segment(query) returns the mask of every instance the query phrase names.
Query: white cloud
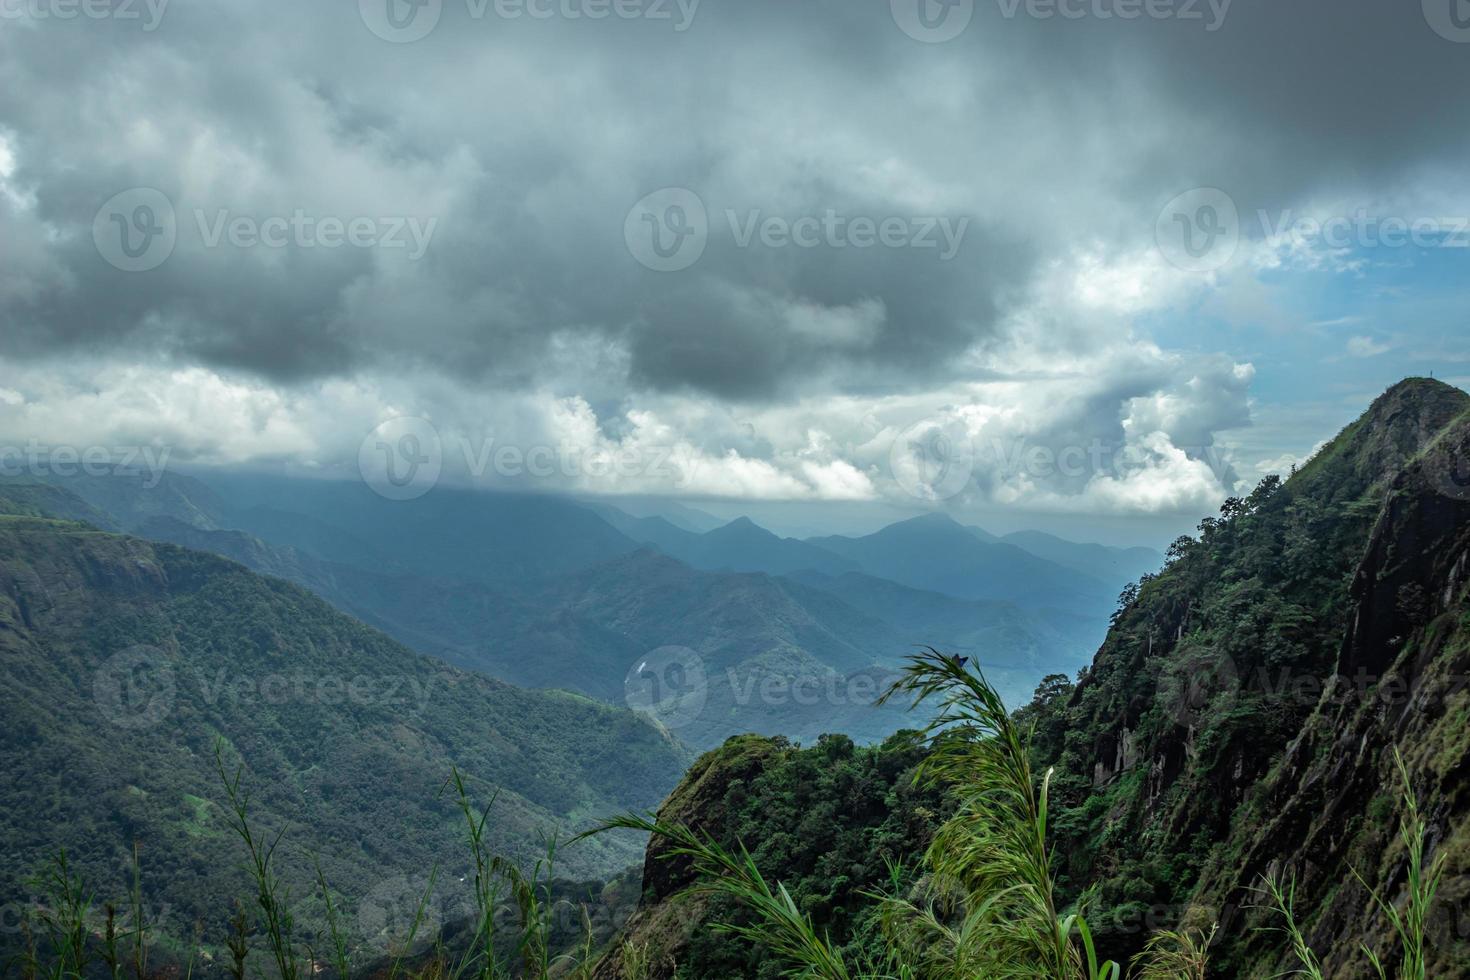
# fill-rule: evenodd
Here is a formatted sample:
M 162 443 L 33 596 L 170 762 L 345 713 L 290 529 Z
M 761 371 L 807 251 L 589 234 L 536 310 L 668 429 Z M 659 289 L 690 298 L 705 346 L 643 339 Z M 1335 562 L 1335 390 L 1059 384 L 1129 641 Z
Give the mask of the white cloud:
M 1369 336 L 1356 336 L 1349 339 L 1347 343 L 1347 353 L 1354 357 L 1364 358 L 1377 356 L 1385 353 L 1392 349 L 1391 345 L 1382 343 Z
M 167 446 L 172 460 L 211 466 L 284 461 L 324 474 L 353 479 L 362 442 L 378 423 L 401 415 L 428 418 L 439 434 L 446 480 L 489 488 L 767 500 L 883 501 L 908 507 L 924 504 L 903 488 L 892 469 L 891 450 L 897 434 L 923 418 L 950 420 L 970 439 L 969 478 L 958 499 L 1068 512 L 1131 513 L 1207 508 L 1224 496 L 1233 471 L 1212 446 L 1212 431 L 1241 424 L 1250 368 L 1217 358 L 1186 358 L 1126 345 L 1106 351 L 1076 375 L 1024 381 L 963 382 L 914 394 L 828 397 L 740 409 L 689 395 L 627 394 L 599 406 L 579 394 L 486 391 L 418 372 L 389 380 L 367 377 L 288 387 L 202 369 L 100 364 L 35 369 L 4 365 L 12 386 L 0 394 L 0 445 L 33 439 L 44 445 Z

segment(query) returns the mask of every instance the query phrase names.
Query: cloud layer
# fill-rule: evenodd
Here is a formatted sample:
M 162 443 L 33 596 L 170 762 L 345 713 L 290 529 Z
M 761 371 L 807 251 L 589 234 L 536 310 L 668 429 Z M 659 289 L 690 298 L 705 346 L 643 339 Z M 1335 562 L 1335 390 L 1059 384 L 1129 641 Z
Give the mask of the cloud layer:
M 0 20 L 0 350 L 7 369 L 0 424 L 12 440 L 163 443 L 207 463 L 289 458 L 325 468 L 349 466 L 368 431 L 393 413 L 430 418 L 449 441 L 578 445 L 580 452 L 670 452 L 690 472 L 560 475 L 557 488 L 805 499 L 884 499 L 907 494 L 894 472 L 893 440 L 924 420 L 977 441 L 1060 451 L 1103 442 L 1108 460 L 1076 472 L 997 464 L 977 449 L 965 495 L 1059 509 L 1190 510 L 1230 490 L 1236 473 L 1216 434 L 1249 423 L 1250 357 L 1151 339 L 1148 316 L 1238 301 L 1261 268 L 1298 260 L 1242 223 L 1243 248 L 1219 269 L 1181 271 L 1154 243 L 1162 206 L 1191 187 L 1222 187 L 1247 218 L 1260 209 L 1336 214 L 1346 206 L 1424 214 L 1453 192 L 1469 132 L 1470 47 L 1439 34 L 1415 4 L 1305 0 L 1288 4 L 1150 5 L 1172 15 L 1123 20 L 1128 3 L 976 3 L 966 29 L 941 45 L 920 42 L 905 2 L 715 3 L 432 3 L 433 31 L 409 44 L 382 38 L 424 26 L 404 0 L 310 4 L 113 4 L 112 16 L 62 19 L 44 2 Z M 697 226 L 698 259 L 662 272 L 635 205 L 665 187 L 693 206 L 650 216 L 665 246 Z M 167 224 L 174 241 L 157 266 L 130 273 L 124 244 Z M 167 204 L 140 212 L 134 188 L 153 188 Z M 1370 356 L 1381 344 L 1364 336 L 1351 352 Z

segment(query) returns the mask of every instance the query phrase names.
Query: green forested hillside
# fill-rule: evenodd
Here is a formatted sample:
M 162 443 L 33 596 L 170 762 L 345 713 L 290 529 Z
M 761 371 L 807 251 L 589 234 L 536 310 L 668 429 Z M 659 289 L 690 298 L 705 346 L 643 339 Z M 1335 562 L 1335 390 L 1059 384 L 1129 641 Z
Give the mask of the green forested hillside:
M 888 889 L 893 867 L 911 875 L 918 855 L 949 809 L 940 793 L 914 784 L 915 769 L 927 751 L 916 732 L 899 732 L 880 745 L 858 748 L 845 736 L 826 737 L 810 748 L 797 748 L 784 740 L 747 736 L 733 738 L 697 761 L 659 813 L 662 819 L 687 825 L 733 849 L 743 844 L 765 874 L 779 877 L 803 912 L 851 954 L 879 945 L 875 907 L 869 893 Z M 678 895 L 693 880 L 687 861 L 666 858 L 666 844 L 655 839 L 644 862 L 644 907 L 630 922 L 624 938 L 649 965 L 645 980 L 676 976 L 716 980 L 782 977 L 783 961 L 764 946 L 713 930 L 716 922 L 746 924 L 755 920 L 747 910 L 722 897 Z M 625 980 L 623 960 L 612 956 L 599 967 L 601 980 Z
M 633 714 L 569 694 L 528 692 L 415 654 L 294 585 L 257 575 L 218 557 L 104 532 L 79 523 L 15 515 L 0 517 L 0 711 L 0 887 L 7 896 L 29 895 L 24 879 L 61 846 L 103 897 L 124 895 L 132 846 L 140 847 L 146 905 L 175 937 L 203 922 L 210 942 L 221 941 L 234 896 L 246 895 L 237 842 L 225 824 L 213 748 L 222 739 L 228 763 L 243 765 L 254 818 L 268 831 L 287 830 L 279 867 L 297 895 L 307 896 L 313 853 L 351 916 L 384 900 L 397 901 L 438 862 L 448 883 L 465 875 L 461 825 L 442 790 L 452 765 L 460 767 L 481 799 L 497 793 L 489 841 L 500 852 L 525 858 L 539 853 L 541 833 L 576 828 L 607 812 L 656 804 L 674 784 L 687 761 L 685 750 Z M 562 854 L 562 872 L 605 877 L 636 859 L 639 842 L 611 836 L 580 844 Z M 384 925 L 369 914 L 354 919 L 369 950 Z

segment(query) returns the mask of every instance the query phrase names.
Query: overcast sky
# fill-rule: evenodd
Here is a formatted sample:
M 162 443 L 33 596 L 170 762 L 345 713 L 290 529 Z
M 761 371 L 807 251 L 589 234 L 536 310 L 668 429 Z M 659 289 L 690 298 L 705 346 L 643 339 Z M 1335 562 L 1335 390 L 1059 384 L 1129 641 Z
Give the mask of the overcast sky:
M 1265 473 L 1290 468 L 1405 374 L 1467 380 L 1470 24 L 1459 0 L 682 0 L 116 0 L 0 0 L 0 445 L 166 447 L 178 465 L 267 465 L 349 476 L 380 446 L 431 451 L 445 481 L 599 493 L 667 493 L 727 508 L 821 502 L 829 515 L 939 508 L 1013 525 L 1186 527 Z

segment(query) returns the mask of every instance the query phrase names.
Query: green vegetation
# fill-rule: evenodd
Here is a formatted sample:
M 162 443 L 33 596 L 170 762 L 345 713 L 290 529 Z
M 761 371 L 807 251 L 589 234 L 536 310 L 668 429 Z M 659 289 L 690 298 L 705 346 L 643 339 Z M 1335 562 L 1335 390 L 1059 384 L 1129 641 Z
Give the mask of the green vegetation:
M 1201 523 L 1198 536 L 1174 542 L 1165 569 L 1124 592 L 1105 643 L 1074 685 L 1059 684 L 1024 713 L 1035 726 L 1038 763 L 1055 767 L 1053 829 L 1058 843 L 1058 887 L 1071 900 L 1091 889 L 1110 916 L 1099 918 L 1098 942 L 1119 959 L 1137 953 L 1146 933 L 1135 925 L 1162 909 L 1179 918 L 1195 903 L 1217 912 L 1247 902 L 1244 892 L 1278 852 L 1265 827 L 1289 840 L 1302 840 L 1311 806 L 1322 806 L 1319 787 L 1291 821 L 1277 819 L 1284 788 L 1268 791 L 1290 746 L 1308 745 L 1325 760 L 1317 779 L 1342 756 L 1336 727 L 1356 722 L 1333 714 L 1342 699 L 1367 708 L 1392 662 L 1340 662 L 1345 633 L 1371 615 L 1380 649 L 1402 636 L 1406 669 L 1414 669 L 1407 648 L 1449 575 L 1442 571 L 1423 577 L 1437 585 L 1395 582 L 1380 612 L 1360 613 L 1366 581 L 1358 571 L 1383 516 L 1420 494 L 1435 516 L 1403 520 L 1384 541 L 1386 569 L 1431 565 L 1438 553 L 1454 554 L 1463 518 L 1443 509 L 1444 496 L 1432 487 L 1401 483 L 1429 447 L 1455 426 L 1470 402 L 1460 391 L 1428 380 L 1411 380 L 1393 388 L 1287 481 L 1269 478 Z M 1391 756 L 1392 740 L 1374 734 L 1382 760 Z M 1298 736 L 1315 724 L 1321 736 L 1302 742 Z M 1231 967 L 1256 961 L 1255 946 Z M 1220 940 L 1234 946 L 1242 932 L 1238 928 Z
M 228 766 L 223 741 L 215 745 L 215 761 L 233 832 L 245 850 L 244 872 L 255 892 L 253 901 L 239 901 L 224 946 L 231 953 L 228 974 L 241 980 L 248 975 L 297 980 L 328 971 L 338 980 L 349 980 L 354 974 L 432 980 L 508 980 L 513 977 L 575 980 L 590 977 L 597 947 L 610 937 L 595 935 L 584 906 L 579 947 L 557 952 L 570 944 L 552 920 L 560 904 L 551 873 L 557 849 L 554 840 L 547 845 L 546 857 L 525 873 L 515 862 L 489 852 L 485 829 L 495 798 L 482 810 L 473 806 L 463 774 L 452 770 L 445 788 L 453 788 L 475 874 L 469 931 L 430 928 L 430 909 L 439 875 L 437 866 L 429 872 L 427 886 L 417 898 L 405 927 L 384 954 L 366 955 L 354 948 L 320 864 L 316 864 L 317 885 L 326 911 L 324 920 L 308 927 L 298 919 L 298 908 L 281 874 L 280 849 L 285 831 L 263 832 L 250 814 L 250 792 L 242 783 L 244 766 Z M 94 974 L 93 964 L 101 963 L 112 980 L 120 980 L 130 969 L 134 980 L 175 973 L 177 968 L 149 969 L 149 932 L 142 903 L 141 876 L 135 868 L 128 929 L 119 934 L 113 905 L 106 906 L 104 926 L 99 931 L 93 893 L 62 850 L 33 882 L 42 899 L 22 916 L 23 948 L 7 965 L 26 980 L 77 980 Z M 208 948 L 197 940 L 182 971 L 191 977 L 199 958 L 209 959 Z M 125 962 L 119 946 L 132 950 L 131 962 Z M 513 922 L 514 930 L 500 934 L 505 921 Z
M 938 788 L 916 784 L 914 777 L 928 751 L 916 732 L 900 732 L 878 746 L 860 747 L 844 736 L 826 736 L 811 748 L 797 748 L 781 739 L 740 736 L 702 757 L 660 812 L 664 823 L 678 825 L 715 841 L 768 876 L 779 873 L 786 895 L 847 962 L 861 962 L 883 955 L 882 910 L 874 895 L 893 889 L 895 878 L 905 886 L 913 884 L 914 864 L 953 805 Z M 762 944 L 739 941 L 739 931 L 756 926 L 759 918 L 732 895 L 709 891 L 678 897 L 680 890 L 699 879 L 690 860 L 666 852 L 655 838 L 644 870 L 645 904 L 652 917 L 634 922 L 630 937 L 635 951 L 663 970 L 676 959 L 682 975 L 721 980 L 783 977 L 785 964 Z M 729 923 L 731 934 L 714 931 L 715 922 Z
M 285 832 L 275 866 L 283 888 L 299 898 L 298 918 L 318 921 L 328 914 L 313 866 L 318 860 L 345 923 L 360 918 L 353 903 L 396 880 L 419 882 L 428 868 L 458 852 L 457 806 L 439 790 L 452 765 L 498 794 L 496 819 L 484 828 L 489 846 L 517 860 L 532 863 L 548 828 L 583 829 L 598 814 L 657 803 L 687 766 L 687 752 L 633 714 L 569 695 L 524 691 L 414 654 L 293 585 L 260 577 L 220 558 L 103 532 L 80 524 L 16 516 L 0 523 L 0 649 L 8 675 L 0 691 L 0 767 L 7 779 L 0 819 L 0 892 L 18 904 L 36 896 L 28 876 L 61 848 L 102 895 L 124 894 L 131 886 L 135 843 L 145 869 L 142 900 L 162 952 L 185 950 L 201 922 L 212 943 L 223 943 L 234 910 L 220 898 L 238 891 L 236 815 L 206 790 L 216 781 L 214 743 L 221 738 L 255 792 L 250 802 L 254 825 L 268 841 Z M 558 889 L 587 892 L 640 859 L 642 840 L 608 836 L 564 856 Z M 0 936 L 1 960 L 20 939 L 8 930 Z M 465 869 L 448 863 L 445 872 L 457 887 Z M 218 945 L 209 951 L 218 962 L 230 954 Z
M 956 811 L 939 829 L 925 855 L 925 875 L 919 887 L 902 896 L 898 874 L 889 895 L 875 896 L 882 910 L 882 948 L 855 958 L 845 954 L 798 904 L 784 884 L 771 885 L 742 844 L 732 851 L 711 836 L 665 820 L 628 816 L 610 821 L 605 827 L 643 830 L 667 841 L 664 858 L 689 860 L 697 877 L 684 889 L 687 895 L 717 895 L 737 901 L 753 915 L 753 921 L 716 923 L 715 930 L 761 947 L 783 963 L 782 976 L 826 980 L 957 980 L 977 977 L 1046 980 L 1119 980 L 1122 966 L 1099 957 L 1084 912 L 1087 899 L 1071 910 L 1060 909 L 1051 868 L 1052 841 L 1048 834 L 1048 773 L 1038 777 L 1032 770 L 1029 739 L 983 677 L 956 658 L 937 654 L 913 659 L 904 679 L 890 693 L 912 693 L 917 703 L 937 696 L 942 712 L 926 733 L 930 750 L 915 777 L 949 786 L 959 802 Z M 1426 830 L 1403 760 L 1398 759 L 1407 813 L 1400 832 L 1411 857 L 1402 912 L 1375 891 L 1375 898 L 1395 929 L 1403 961 L 1392 975 L 1407 980 L 1425 980 L 1426 915 L 1443 872 L 1442 860 L 1423 866 Z M 1203 932 L 1165 930 L 1155 933 L 1133 959 L 1129 976 L 1139 980 L 1203 980 L 1209 969 L 1209 947 L 1217 931 L 1215 924 Z M 1270 878 L 1263 886 L 1304 975 L 1322 980 L 1321 965 L 1296 922 L 1295 886 Z M 1389 976 L 1376 953 L 1368 953 L 1380 977 Z M 636 954 L 639 947 L 625 943 L 620 955 Z

